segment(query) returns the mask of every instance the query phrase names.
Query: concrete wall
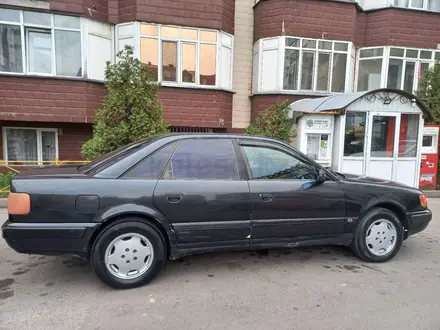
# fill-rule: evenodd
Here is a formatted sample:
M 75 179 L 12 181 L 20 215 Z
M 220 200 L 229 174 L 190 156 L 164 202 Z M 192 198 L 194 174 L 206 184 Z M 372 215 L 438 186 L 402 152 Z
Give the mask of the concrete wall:
M 250 98 L 251 92 L 252 70 L 253 33 L 253 25 L 254 15 L 253 8 L 254 0 L 237 0 L 235 3 L 235 24 L 234 47 L 233 74 L 233 90 L 235 93 L 233 97 L 232 124 L 232 128 L 245 128 L 249 125 L 250 121 L 251 103 Z

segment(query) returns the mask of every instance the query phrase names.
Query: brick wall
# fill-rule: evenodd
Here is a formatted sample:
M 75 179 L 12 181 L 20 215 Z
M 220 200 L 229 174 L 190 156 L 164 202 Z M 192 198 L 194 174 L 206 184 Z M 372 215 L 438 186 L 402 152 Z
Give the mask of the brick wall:
M 114 24 L 138 20 L 142 21 L 158 23 L 219 29 L 233 34 L 234 28 L 234 22 L 235 0 L 213 0 L 209 1 L 203 0 L 50 0 L 50 9 L 60 11 L 82 14 L 95 20 L 112 23 Z
M 436 49 L 440 41 L 440 14 L 424 11 L 397 9 L 390 8 L 368 13 L 367 18 L 364 46 L 369 46 L 390 45 L 411 47 Z
M 99 107 L 102 98 L 105 94 L 105 89 L 102 84 L 83 81 L 75 81 L 62 79 L 36 78 L 24 77 L 0 76 L 0 86 L 2 86 L 0 93 L 0 120 L 9 120 L 55 122 L 92 122 L 96 108 Z
M 234 32 L 234 0 L 216 0 L 212 1 L 200 0 L 138 0 L 134 7 L 131 0 L 122 0 L 119 4 L 119 13 L 121 16 L 121 7 L 124 6 L 124 15 L 128 15 L 125 11 L 136 11 L 136 20 L 166 24 L 173 24 L 187 26 L 203 27 L 223 30 L 230 33 Z
M 75 81 L 62 79 L 0 76 L 0 116 L 0 120 L 47 122 L 93 123 L 95 112 L 101 105 L 106 91 L 103 84 L 84 81 Z M 162 87 L 158 95 L 163 104 L 164 118 L 174 126 L 222 127 L 219 123 L 220 119 L 224 119 L 224 128 L 231 127 L 232 123 L 232 93 L 223 91 L 200 89 L 193 89 Z
M 85 16 L 99 21 L 108 22 L 109 20 L 109 7 L 108 0 L 50 0 L 50 9 L 52 10 L 83 14 Z
M 254 41 L 263 38 L 282 35 L 283 18 L 284 20 L 284 27 L 286 35 L 314 38 L 322 38 L 323 34 L 328 39 L 354 41 L 356 33 L 356 18 L 357 10 L 353 3 L 348 3 L 314 0 L 261 0 L 254 8 L 255 15 L 254 22 Z
M 354 3 L 349 3 L 315 0 L 261 0 L 254 8 L 254 41 L 263 38 L 282 35 L 283 18 L 285 35 L 315 38 L 319 39 L 323 37 L 333 40 L 339 40 L 352 41 L 358 47 L 391 45 L 435 49 L 440 41 L 440 14 L 426 11 L 410 10 L 399 8 L 387 8 L 360 13 Z
M 313 96 L 292 95 L 280 94 L 257 94 L 252 96 L 251 101 L 252 106 L 251 109 L 251 122 L 255 122 L 256 119 L 259 113 L 270 107 L 276 103 L 283 101 L 287 99 L 291 102 L 294 102 L 306 98 L 313 98 Z
M 222 127 L 220 124 L 220 119 L 223 119 L 224 123 L 223 127 L 228 128 L 232 126 L 232 93 L 223 91 L 196 89 L 186 89 L 180 88 L 162 87 L 159 92 L 159 98 L 163 104 L 164 116 L 164 120 L 169 122 L 173 126 L 183 126 L 214 127 Z

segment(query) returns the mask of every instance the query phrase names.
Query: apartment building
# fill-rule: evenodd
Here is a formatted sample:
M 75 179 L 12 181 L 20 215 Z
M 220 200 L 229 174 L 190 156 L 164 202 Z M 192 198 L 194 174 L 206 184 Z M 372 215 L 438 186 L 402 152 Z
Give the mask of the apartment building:
M 34 161 L 80 159 L 81 144 L 91 136 L 95 110 L 99 107 L 106 92 L 103 84 L 105 63 L 115 61 L 115 54 L 127 44 L 134 46 L 136 56 L 156 73 L 161 84 L 159 97 L 163 104 L 164 118 L 175 132 L 240 132 L 263 110 L 281 99 L 293 100 L 386 87 L 415 91 L 424 72 L 440 59 L 440 0 L 338 0 L 106 0 L 0 0 L 0 118 L 2 159 Z

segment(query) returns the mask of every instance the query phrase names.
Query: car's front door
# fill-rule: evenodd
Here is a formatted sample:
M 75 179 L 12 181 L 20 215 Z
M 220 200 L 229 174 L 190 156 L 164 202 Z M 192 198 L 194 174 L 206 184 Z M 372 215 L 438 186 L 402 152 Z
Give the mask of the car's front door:
M 321 183 L 317 183 L 317 176 L 318 168 L 304 156 L 280 144 L 268 142 L 264 143 L 243 139 L 240 144 L 247 163 L 250 178 L 249 183 L 252 203 L 251 240 L 251 245 L 278 244 L 288 244 L 292 242 L 314 238 L 328 238 L 335 237 L 341 234 L 345 220 L 345 201 L 344 194 L 338 183 L 330 178 L 326 181 Z
M 226 138 L 200 138 L 198 139 L 182 139 L 179 143 L 154 191 L 154 204 L 170 221 L 176 233 L 179 248 L 220 247 L 244 247 L 249 245 L 250 225 L 250 214 L 251 208 L 248 183 L 240 174 L 243 164 L 236 162 L 236 152 L 240 153 L 239 148 L 234 140 Z

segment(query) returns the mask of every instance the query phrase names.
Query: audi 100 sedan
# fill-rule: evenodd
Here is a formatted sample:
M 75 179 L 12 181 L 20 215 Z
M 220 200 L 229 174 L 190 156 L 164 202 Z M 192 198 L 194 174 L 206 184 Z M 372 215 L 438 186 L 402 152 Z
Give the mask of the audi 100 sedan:
M 104 283 L 116 288 L 129 288 L 148 283 L 158 274 L 167 259 L 175 259 L 192 254 L 218 251 L 275 248 L 317 245 L 348 245 L 358 257 L 369 262 L 384 262 L 394 257 L 409 236 L 425 229 L 432 217 L 425 196 L 420 190 L 393 182 L 332 172 L 323 168 L 287 144 L 273 139 L 235 135 L 185 134 L 160 136 L 138 141 L 83 166 L 45 168 L 27 171 L 13 178 L 8 204 L 9 218 L 2 227 L 3 236 L 10 247 L 20 253 L 35 254 L 73 254 L 89 260 L 96 274 Z

